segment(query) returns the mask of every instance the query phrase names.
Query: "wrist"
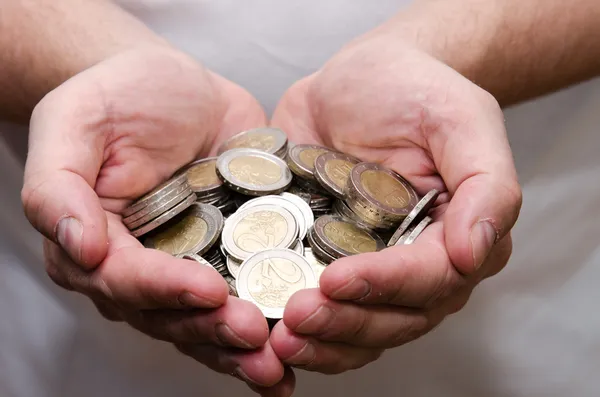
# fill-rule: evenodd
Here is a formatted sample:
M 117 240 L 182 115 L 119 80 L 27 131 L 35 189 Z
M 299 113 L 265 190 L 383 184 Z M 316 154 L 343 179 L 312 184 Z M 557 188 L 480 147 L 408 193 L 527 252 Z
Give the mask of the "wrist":
M 392 36 L 398 42 L 426 53 L 451 67 L 463 75 L 476 83 L 483 79 L 484 73 L 490 73 L 489 62 L 495 62 L 495 69 L 499 66 L 500 59 L 496 59 L 493 50 L 496 38 L 500 29 L 503 11 L 500 4 L 496 2 L 477 0 L 456 0 L 452 1 L 440 0 L 425 0 L 416 2 L 380 27 L 382 33 Z

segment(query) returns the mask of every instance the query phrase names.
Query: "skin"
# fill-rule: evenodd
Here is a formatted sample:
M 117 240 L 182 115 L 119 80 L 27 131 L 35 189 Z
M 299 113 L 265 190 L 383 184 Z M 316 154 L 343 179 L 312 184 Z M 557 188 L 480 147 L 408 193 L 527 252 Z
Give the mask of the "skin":
M 107 318 L 125 322 L 155 338 L 171 341 L 182 352 L 217 371 L 236 375 L 262 395 L 290 396 L 294 387 L 293 372 L 281 363 L 324 373 L 337 373 L 362 366 L 378 358 L 385 349 L 401 345 L 424 334 L 465 304 L 473 288 L 483 279 L 500 271 L 511 254 L 510 230 L 520 210 L 521 194 L 506 138 L 500 108 L 594 76 L 600 71 L 599 3 L 590 0 L 560 1 L 496 2 L 469 0 L 419 1 L 383 25 L 348 44 L 319 71 L 289 88 L 273 116 L 272 124 L 283 128 L 293 141 L 328 145 L 366 160 L 380 162 L 405 175 L 421 194 L 434 187 L 442 191 L 434 222 L 413 245 L 342 259 L 330 265 L 321 277 L 321 290 L 300 291 L 289 303 L 284 318 L 268 337 L 265 320 L 254 306 L 227 296 L 227 286 L 217 273 L 142 247 L 120 223 L 119 210 L 195 158 L 214 153 L 219 143 L 233 133 L 268 123 L 264 114 L 250 94 L 183 55 L 117 6 L 102 0 L 79 1 L 21 0 L 2 4 L 0 44 L 3 59 L 0 68 L 0 109 L 4 118 L 25 122 L 31 115 L 29 152 L 22 195 L 27 219 L 45 236 L 46 268 L 51 278 L 62 287 L 87 295 Z

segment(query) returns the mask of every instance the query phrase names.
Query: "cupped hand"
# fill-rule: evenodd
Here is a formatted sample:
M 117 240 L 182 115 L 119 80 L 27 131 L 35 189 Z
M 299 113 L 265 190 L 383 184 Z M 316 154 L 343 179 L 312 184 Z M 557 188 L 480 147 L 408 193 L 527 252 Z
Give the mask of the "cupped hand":
M 380 163 L 396 171 L 409 180 L 421 196 L 433 188 L 442 192 L 434 216 L 434 221 L 412 245 L 390 247 L 378 252 L 343 258 L 329 265 L 320 278 L 320 289 L 299 291 L 289 301 L 283 319 L 272 332 L 269 342 L 277 354 L 286 364 L 326 373 L 336 373 L 360 367 L 378 358 L 385 349 L 401 345 L 425 334 L 440 323 L 446 316 L 462 309 L 476 284 L 503 269 L 511 254 L 510 231 L 517 218 L 521 203 L 521 193 L 506 136 L 502 111 L 493 97 L 443 63 L 385 31 L 379 29 L 347 45 L 318 72 L 302 80 L 288 90 L 273 115 L 272 124 L 285 130 L 293 142 L 321 144 L 355 156 L 363 161 Z
M 48 94 L 34 109 L 30 126 L 30 143 L 22 195 L 25 212 L 31 224 L 46 237 L 44 247 L 48 274 L 60 286 L 87 295 L 106 318 L 125 321 L 152 337 L 175 343 L 177 348 L 217 371 L 230 373 L 257 386 L 272 386 L 283 380 L 284 368 L 268 343 L 268 328 L 265 318 L 254 305 L 228 295 L 228 285 L 216 271 L 187 260 L 177 259 L 163 252 L 144 248 L 122 223 L 120 213 L 128 204 L 171 176 L 178 169 L 196 158 L 215 153 L 219 143 L 234 133 L 265 124 L 265 115 L 256 100 L 242 88 L 207 70 L 183 54 L 166 47 L 152 47 L 123 52 L 78 74 Z M 288 374 L 280 387 L 286 390 L 293 386 L 293 375 Z

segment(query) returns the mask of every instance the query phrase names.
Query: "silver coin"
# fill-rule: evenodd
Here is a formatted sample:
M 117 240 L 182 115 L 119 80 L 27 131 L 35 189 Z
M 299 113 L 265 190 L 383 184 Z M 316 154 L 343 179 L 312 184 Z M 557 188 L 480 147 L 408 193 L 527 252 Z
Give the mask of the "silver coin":
M 353 166 L 361 162 L 358 158 L 346 154 L 334 152 L 330 152 L 319 155 L 315 161 L 315 167 L 314 174 L 315 178 L 322 186 L 326 190 L 338 198 L 343 199 L 345 194 L 345 187 Z
M 178 184 L 180 185 L 176 185 L 170 190 L 164 190 L 163 194 L 155 196 L 155 199 L 149 202 L 145 207 L 131 215 L 122 219 L 125 225 L 129 225 L 138 220 L 146 216 L 150 213 L 164 206 L 169 202 L 179 196 L 184 195 L 184 197 L 187 197 L 191 191 L 189 185 L 185 183 Z
M 292 181 L 292 176 L 290 171 L 285 162 L 281 159 L 271 154 L 257 150 L 251 149 L 232 149 L 219 156 L 217 163 L 217 172 L 220 177 L 228 187 L 235 191 L 246 195 L 257 196 L 261 196 L 280 193 L 286 190 L 290 185 Z
M 130 231 L 131 235 L 135 237 L 140 237 L 145 234 L 155 229 L 159 226 L 165 223 L 173 218 L 195 203 L 196 199 L 196 195 L 192 192 L 186 199 L 158 217 L 154 219 L 148 223 L 143 225 L 136 229 Z
M 241 132 L 231 137 L 221 144 L 217 153 L 220 155 L 229 150 L 243 148 L 247 148 L 259 150 L 272 154 L 285 154 L 287 147 L 287 135 L 281 129 L 269 127 L 261 127 Z
M 285 306 L 291 296 L 299 290 L 317 287 L 317 281 L 312 267 L 303 256 L 291 250 L 278 248 L 258 252 L 246 259 L 241 265 L 236 283 L 236 289 L 240 298 L 254 303 L 262 312 L 266 318 L 275 319 L 282 319 Z
M 229 289 L 229 295 L 237 297 L 238 296 L 236 287 L 235 283 L 236 284 L 235 278 L 234 278 L 230 275 L 226 275 L 228 276 L 224 276 L 224 278 L 228 285 Z
M 365 253 L 379 251 L 385 248 L 385 245 L 379 236 L 370 230 L 359 226 L 352 222 L 340 217 L 330 215 L 326 215 L 318 218 L 315 222 L 313 229 L 313 237 L 316 243 L 325 251 L 332 255 L 333 257 L 338 258 Z
M 237 278 L 239 273 L 239 269 L 241 266 L 242 262 L 238 261 L 231 256 L 227 256 L 226 265 L 229 272 L 233 277 L 233 278 Z
M 124 222 L 127 227 L 131 230 L 136 228 L 149 222 L 153 219 L 156 218 L 187 198 L 190 194 L 194 193 L 188 188 L 178 195 L 165 202 L 160 206 L 151 211 L 142 217 L 131 222 L 126 223 Z
M 183 259 L 192 260 L 197 262 L 203 265 L 214 269 L 213 265 L 209 262 L 200 256 L 200 255 L 188 253 L 184 253 L 176 255 L 176 258 Z
M 305 248 L 303 243 L 302 240 L 298 239 L 296 243 L 291 249 L 300 254 L 301 255 L 305 254 L 304 253 Z
M 122 217 L 127 217 L 142 209 L 155 200 L 159 200 L 161 196 L 165 195 L 177 186 L 184 183 L 187 184 L 187 180 L 186 176 L 182 174 L 183 175 L 177 175 L 164 182 L 156 187 L 148 193 L 137 200 L 128 207 L 122 212 Z
M 192 189 L 199 197 L 217 193 L 223 190 L 223 184 L 216 174 L 216 157 L 211 157 L 194 161 L 183 168 L 180 172 L 185 173 L 189 184 Z
M 315 241 L 314 236 L 314 228 L 311 228 L 307 235 L 307 240 L 312 251 L 315 256 L 325 264 L 329 264 L 335 261 L 337 259 L 327 252 Z
M 260 205 L 273 205 L 280 206 L 290 211 L 295 218 L 298 224 L 299 234 L 299 239 L 305 239 L 308 228 L 313 225 L 307 226 L 307 217 L 302 209 L 296 203 L 281 196 L 270 195 L 249 200 L 238 209 L 242 210 L 249 207 Z M 308 208 L 310 212 L 310 218 L 314 221 L 312 211 Z
M 289 248 L 298 239 L 298 224 L 292 213 L 286 209 L 275 205 L 258 205 L 239 210 L 227 219 L 222 234 L 222 240 L 226 253 L 239 261 L 243 261 L 257 251 L 274 248 Z
M 417 225 L 414 225 L 405 232 L 396 243 L 395 245 L 408 245 L 413 243 L 425 229 L 428 225 L 432 223 L 432 217 L 427 216 L 421 220 Z
M 432 189 L 419 201 L 413 209 L 406 217 L 392 236 L 388 242 L 387 246 L 393 246 L 408 229 L 411 225 L 419 223 L 427 214 L 433 206 L 439 195 L 439 193 L 436 189 Z
M 298 144 L 288 149 L 287 162 L 290 169 L 293 173 L 302 179 L 307 179 L 315 183 L 317 182 L 314 178 L 315 161 L 318 156 L 332 151 L 328 148 L 316 145 Z
M 319 286 L 319 282 L 321 275 L 327 266 L 327 265 L 316 257 L 313 252 L 312 248 L 306 247 L 304 250 L 304 256 L 313 269 L 315 276 L 317 280 L 317 286 Z
M 222 214 L 217 208 L 211 205 L 196 202 L 183 212 L 177 222 L 171 225 L 167 228 L 145 239 L 144 244 L 147 248 L 158 249 L 174 255 L 186 253 L 202 255 L 211 249 L 220 236 L 224 223 Z
M 281 193 L 281 197 L 292 202 L 301 210 L 303 215 L 306 222 L 307 230 L 314 224 L 314 216 L 311 208 L 309 204 L 301 197 L 297 195 L 286 192 Z

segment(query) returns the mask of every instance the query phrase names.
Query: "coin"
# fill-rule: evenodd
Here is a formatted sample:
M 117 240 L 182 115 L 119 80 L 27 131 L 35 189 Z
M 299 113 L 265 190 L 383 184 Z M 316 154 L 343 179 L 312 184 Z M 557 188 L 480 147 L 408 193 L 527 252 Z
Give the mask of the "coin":
M 249 207 L 259 205 L 273 205 L 280 206 L 291 212 L 298 224 L 299 232 L 299 239 L 304 239 L 306 235 L 308 228 L 306 216 L 296 203 L 281 196 L 270 195 L 249 200 L 238 209 L 242 210 Z M 312 210 L 310 215 L 313 221 Z
M 331 152 L 331 150 L 322 146 L 303 144 L 298 144 L 288 150 L 287 162 L 290 169 L 293 173 L 301 178 L 314 181 L 314 177 L 315 161 L 318 156 L 325 153 Z
M 231 256 L 227 256 L 226 264 L 229 272 L 234 278 L 237 278 L 239 273 L 239 269 L 241 266 L 242 262 L 238 261 L 232 257 Z
M 248 148 L 260 150 L 272 154 L 277 154 L 284 155 L 287 147 L 287 135 L 280 129 L 268 127 L 262 127 L 241 132 L 226 140 L 218 149 L 218 156 L 228 150 L 240 148 Z
M 305 222 L 307 230 L 314 225 L 314 216 L 310 206 L 305 199 L 296 195 L 286 192 L 279 194 L 285 199 L 290 201 L 296 205 L 301 211 L 304 217 Z M 301 240 L 305 238 L 301 237 Z
M 223 217 L 220 211 L 215 207 L 211 205 L 199 203 L 195 203 L 183 212 L 177 222 L 171 225 L 167 228 L 149 237 L 144 241 L 144 245 L 148 248 L 157 249 L 175 255 L 186 253 L 202 255 L 212 247 L 220 235 L 223 227 Z
M 271 154 L 253 149 L 232 149 L 219 156 L 217 163 L 217 173 L 227 186 L 236 191 L 245 195 L 258 196 L 273 194 L 278 194 L 286 190 L 290 185 L 292 181 L 292 176 L 290 171 L 285 162 L 281 159 Z
M 236 286 L 235 284 L 236 284 L 235 278 L 230 275 L 226 275 L 228 276 L 224 276 L 224 278 L 228 285 L 229 289 L 229 295 L 238 297 Z
M 318 156 L 315 161 L 314 175 L 316 180 L 330 193 L 339 198 L 343 199 L 344 195 L 345 187 L 352 169 L 355 165 L 361 162 L 358 158 L 346 154 L 334 152 L 328 152 Z
M 295 245 L 294 245 L 290 248 L 301 255 L 303 255 L 305 250 L 304 245 L 301 239 L 298 239 Z
M 153 219 L 156 218 L 181 202 L 192 194 L 194 193 L 188 188 L 178 195 L 165 202 L 160 206 L 152 210 L 142 217 L 131 222 L 124 222 L 127 227 L 131 230 L 136 228 L 149 222 Z
M 402 177 L 390 169 L 376 163 L 361 163 L 354 166 L 350 174 L 345 193 L 349 207 L 364 218 L 365 217 L 372 221 L 391 225 L 404 219 L 417 203 L 418 197 L 412 186 Z
M 145 234 L 153 230 L 159 226 L 165 223 L 176 216 L 182 212 L 194 203 L 196 199 L 195 193 L 192 193 L 184 200 L 158 217 L 136 229 L 129 231 L 135 237 L 140 237 Z
M 310 247 L 306 247 L 304 250 L 304 256 L 313 269 L 313 271 L 317 280 L 317 286 L 319 286 L 319 282 L 321 275 L 325 269 L 327 265 L 317 258 Z
M 177 258 L 182 259 L 192 260 L 197 262 L 203 265 L 214 269 L 214 267 L 206 260 L 199 255 L 195 254 L 187 253 L 184 253 L 176 255 Z
M 405 245 L 412 244 L 419 236 L 428 225 L 432 223 L 432 217 L 427 216 L 421 220 L 418 224 L 414 225 L 405 232 L 395 244 L 396 245 Z
M 212 157 L 194 161 L 184 168 L 183 172 L 185 172 L 189 184 L 191 188 L 199 197 L 203 196 L 218 195 L 223 188 L 223 183 L 216 174 L 216 157 Z
M 123 211 L 122 214 L 123 217 L 127 217 L 142 209 L 143 208 L 153 201 L 159 199 L 162 195 L 167 194 L 170 190 L 179 185 L 187 182 L 187 178 L 183 175 L 177 175 L 162 183 L 148 193 L 137 200 Z
M 123 223 L 127 226 L 138 220 L 146 216 L 152 212 L 164 206 L 169 202 L 182 194 L 186 197 L 192 192 L 189 185 L 185 183 L 180 183 L 182 184 L 176 185 L 169 190 L 164 190 L 162 194 L 158 195 L 143 208 L 127 217 L 123 218 Z
M 336 258 L 323 249 L 314 239 L 314 227 L 309 230 L 307 236 L 307 240 L 311 249 L 313 254 L 320 260 L 325 264 L 329 264 L 336 260 Z
M 325 215 L 315 220 L 313 237 L 316 243 L 325 251 L 334 257 L 339 258 L 369 252 L 375 252 L 385 248 L 385 245 L 379 236 L 368 229 L 360 227 L 353 223 L 341 217 L 329 215 Z
M 278 248 L 261 251 L 249 257 L 242 263 L 236 283 L 236 287 L 239 297 L 253 303 L 261 310 L 265 317 L 272 319 L 282 319 L 285 306 L 291 296 L 297 291 L 308 288 L 316 288 L 317 281 L 311 266 L 303 256 L 291 250 Z
M 298 224 L 292 213 L 284 208 L 274 205 L 258 205 L 239 210 L 226 220 L 222 235 L 222 239 L 225 251 L 239 261 L 242 261 L 257 251 L 273 248 L 288 248 L 298 239 Z
M 419 201 L 413 209 L 406 217 L 392 236 L 388 242 L 387 246 L 393 246 L 412 224 L 418 224 L 427 214 L 434 204 L 440 192 L 433 188 Z

